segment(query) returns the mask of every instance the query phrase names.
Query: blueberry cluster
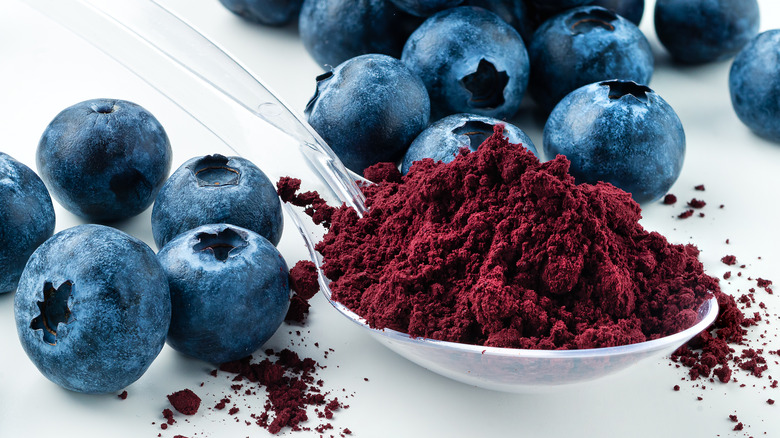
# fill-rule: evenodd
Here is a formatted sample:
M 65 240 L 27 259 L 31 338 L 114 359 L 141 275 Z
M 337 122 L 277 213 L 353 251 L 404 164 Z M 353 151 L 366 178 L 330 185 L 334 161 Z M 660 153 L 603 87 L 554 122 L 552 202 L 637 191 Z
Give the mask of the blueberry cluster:
M 262 346 L 280 326 L 291 304 L 287 265 L 276 247 L 282 235 L 282 207 L 273 184 L 260 169 L 244 158 L 213 155 L 189 159 L 168 179 L 171 163 L 171 145 L 161 124 L 150 112 L 133 102 L 115 99 L 92 99 L 66 108 L 46 127 L 37 149 L 37 165 L 41 178 L 30 168 L 0 152 L 0 293 L 16 290 L 14 308 L 18 336 L 26 353 L 43 375 L 66 389 L 87 393 L 117 392 L 142 376 L 167 342 L 173 348 L 192 357 L 217 364 L 246 357 Z M 151 226 L 160 251 L 157 255 L 147 244 L 114 227 L 103 224 L 83 224 L 55 233 L 55 217 L 50 191 L 63 207 L 87 221 L 113 224 L 144 211 L 154 202 Z
M 329 71 L 317 78 L 317 89 L 306 110 L 308 119 L 350 170 L 358 173 L 378 162 L 396 162 L 405 174 L 414 162 L 425 157 L 448 162 L 461 147 L 476 148 L 479 136 L 498 123 L 506 125 L 520 110 L 525 100 L 544 123 L 544 151 L 547 159 L 563 153 L 571 160 L 571 172 L 581 182 L 607 181 L 631 193 L 637 202 L 651 202 L 662 197 L 679 176 L 685 152 L 685 130 L 671 107 L 649 87 L 656 61 L 647 39 L 638 27 L 645 10 L 645 0 L 300 0 L 299 31 L 305 49 Z M 656 0 L 654 10 L 655 33 L 673 61 L 684 64 L 718 62 L 736 57 L 729 84 L 735 110 L 742 121 L 760 136 L 776 140 L 780 137 L 780 82 L 777 35 L 769 33 L 757 38 L 760 15 L 757 0 Z M 296 2 L 273 0 L 240 0 L 266 12 Z M 515 126 L 505 132 L 520 132 L 517 141 L 534 150 L 529 138 Z M 468 126 L 477 128 L 464 136 Z

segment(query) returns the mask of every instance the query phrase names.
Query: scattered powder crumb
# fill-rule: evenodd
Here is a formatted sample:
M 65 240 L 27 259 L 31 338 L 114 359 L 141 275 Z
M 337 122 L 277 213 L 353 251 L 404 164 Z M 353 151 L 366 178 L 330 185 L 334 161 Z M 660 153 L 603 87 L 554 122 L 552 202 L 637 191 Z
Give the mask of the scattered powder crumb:
M 162 424 L 164 430 L 165 429 L 167 428 L 167 425 L 171 425 L 175 423 L 176 421 L 173 417 L 173 413 L 171 409 L 165 408 L 162 412 L 163 417 L 164 417 L 166 421 L 167 422 Z
M 694 198 L 689 201 L 687 205 L 693 208 L 698 209 L 702 208 L 706 205 L 705 201 Z
M 671 205 L 675 203 L 676 203 L 677 199 L 675 195 L 673 194 L 666 194 L 663 199 L 663 204 L 667 205 Z
M 294 431 L 316 431 L 322 433 L 332 430 L 336 433 L 334 425 L 327 421 L 334 418 L 336 412 L 349 406 L 323 389 L 324 381 L 315 378 L 317 370 L 326 368 L 311 358 L 301 358 L 294 351 L 285 348 L 279 351 L 269 349 L 255 354 L 264 356 L 261 360 L 253 362 L 251 357 L 221 364 L 218 369 L 208 371 L 212 377 L 227 379 L 228 383 L 218 402 L 212 407 L 212 413 L 221 412 L 238 422 L 242 422 L 249 427 L 260 427 L 275 435 L 285 430 Z M 201 400 L 187 388 L 168 396 L 175 409 L 183 413 L 196 412 Z M 164 409 L 163 414 L 167 421 L 160 426 L 164 429 L 175 422 L 171 409 Z M 310 410 L 314 411 L 321 422 L 310 427 L 305 425 L 310 419 Z M 253 408 L 251 412 L 244 414 L 238 405 L 242 401 Z M 350 435 L 351 431 L 345 429 L 337 433 L 342 436 Z M 197 397 L 197 405 L 193 407 L 194 397 Z M 297 336 L 304 336 L 300 331 L 296 331 Z
M 736 257 L 733 255 L 727 255 L 723 257 L 722 256 L 721 261 L 725 264 L 731 266 L 736 264 Z
M 124 391 L 118 395 L 118 398 L 122 400 L 125 400 L 127 398 L 128 394 L 126 390 Z
M 172 406 L 179 412 L 185 415 L 194 415 L 198 411 L 201 401 L 200 397 L 195 394 L 191 389 L 184 389 L 168 395 L 167 397 Z
M 693 188 L 698 191 L 703 191 L 705 190 L 705 186 L 702 184 L 698 185 Z
M 694 210 L 690 209 L 688 209 L 678 215 L 678 218 L 683 219 L 689 218 L 690 217 L 694 214 Z

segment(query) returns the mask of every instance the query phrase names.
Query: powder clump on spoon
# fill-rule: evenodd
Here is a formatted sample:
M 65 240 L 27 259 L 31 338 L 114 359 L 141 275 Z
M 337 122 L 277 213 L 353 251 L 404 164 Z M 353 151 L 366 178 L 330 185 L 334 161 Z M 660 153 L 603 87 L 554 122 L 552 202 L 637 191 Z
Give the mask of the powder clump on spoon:
M 285 317 L 285 322 L 302 324 L 304 323 L 310 307 L 309 300 L 319 291 L 319 287 L 316 267 L 313 262 L 306 260 L 301 260 L 296 263 L 289 273 L 289 277 L 290 287 L 293 292 L 290 302 L 290 306 Z
M 693 245 L 673 245 L 658 233 L 646 231 L 638 222 L 642 211 L 629 194 L 607 183 L 577 185 L 568 173 L 569 162 L 562 156 L 543 164 L 523 147 L 508 143 L 500 128 L 474 152 L 461 151 L 454 161 L 444 164 L 428 159 L 418 161 L 402 179 L 387 168 L 366 175 L 382 175 L 380 183 L 362 186 L 368 211 L 363 218 L 346 206 L 325 211 L 322 199 L 314 200 L 310 192 L 296 194 L 301 181 L 282 178 L 277 186 L 283 200 L 307 208 L 307 212 L 329 227 L 316 249 L 323 255 L 323 271 L 331 281 L 332 298 L 349 307 L 375 328 L 389 328 L 419 337 L 486 346 L 535 349 L 576 349 L 624 345 L 658 338 L 691 327 L 698 319 L 696 308 L 713 294 L 726 301 L 715 278 L 706 275 Z

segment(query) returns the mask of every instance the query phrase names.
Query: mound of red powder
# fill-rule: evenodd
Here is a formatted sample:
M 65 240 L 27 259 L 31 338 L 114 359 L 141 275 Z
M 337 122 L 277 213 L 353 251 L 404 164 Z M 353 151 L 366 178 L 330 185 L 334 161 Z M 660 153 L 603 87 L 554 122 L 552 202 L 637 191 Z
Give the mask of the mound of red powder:
M 403 178 L 386 166 L 370 175 L 384 175 L 382 181 L 362 187 L 369 211 L 362 217 L 346 205 L 338 209 L 327 206 L 310 191 L 296 196 L 300 181 L 284 178 L 277 184 L 283 200 L 306 207 L 309 214 L 330 227 L 316 248 L 324 258 L 323 271 L 331 281 L 332 297 L 365 318 L 372 327 L 394 329 L 418 337 L 489 346 L 536 349 L 576 349 L 624 345 L 661 337 L 690 327 L 697 318 L 696 309 L 707 297 L 720 294 L 717 280 L 705 274 L 694 245 L 671 245 L 663 236 L 639 226 L 640 208 L 627 193 L 607 183 L 577 185 L 568 173 L 569 161 L 562 157 L 543 163 L 521 146 L 510 144 L 499 129 L 473 153 L 462 152 L 451 164 L 436 163 L 430 159 L 419 161 Z

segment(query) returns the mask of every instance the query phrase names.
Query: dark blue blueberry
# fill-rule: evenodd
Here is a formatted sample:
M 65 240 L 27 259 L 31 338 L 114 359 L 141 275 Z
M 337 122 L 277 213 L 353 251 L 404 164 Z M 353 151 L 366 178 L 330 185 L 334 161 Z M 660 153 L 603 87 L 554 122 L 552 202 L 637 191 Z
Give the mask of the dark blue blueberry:
M 106 393 L 118 391 L 140 378 L 160 352 L 164 344 L 171 318 L 171 304 L 167 278 L 155 254 L 145 243 L 118 230 L 101 225 L 85 224 L 59 232 L 40 246 L 31 256 L 22 274 L 15 297 L 15 318 L 18 334 L 24 350 L 43 375 L 64 388 L 83 393 Z
M 403 159 L 401 170 L 403 174 L 407 173 L 414 162 L 428 157 L 436 161 L 451 162 L 463 147 L 471 151 L 475 151 L 481 143 L 493 134 L 495 125 L 504 125 L 503 134 L 510 142 L 516 144 L 520 143 L 538 157 L 537 151 L 530 138 L 521 130 L 515 126 L 504 121 L 493 118 L 471 114 L 454 114 L 434 122 L 413 141 Z
M 216 364 L 239 359 L 250 355 L 267 341 L 282 323 L 289 307 L 290 295 L 287 266 L 282 256 L 268 240 L 247 229 L 225 224 L 209 224 L 184 232 L 160 250 L 158 257 L 166 272 L 170 287 L 172 307 L 172 318 L 167 343 L 178 351 L 193 357 Z
M 780 28 L 763 32 L 749 42 L 735 58 L 731 67 L 729 78 L 729 86 L 732 104 L 735 111 L 740 120 L 758 135 L 776 142 L 780 142 Z
M 570 172 L 578 183 L 608 182 L 632 194 L 633 199 L 640 203 L 656 200 L 665 194 L 679 176 L 683 164 L 685 152 L 685 137 L 682 125 L 675 111 L 659 96 L 648 87 L 627 81 L 612 80 L 583 86 L 568 95 L 555 107 L 544 126 L 543 145 L 546 157 L 565 155 L 571 162 Z
M 654 24 L 659 40 L 675 60 L 685 63 L 702 63 L 727 59 L 733 56 L 758 33 L 760 17 L 757 0 L 657 0 L 654 12 Z
M 402 10 L 410 14 L 422 17 L 429 16 L 439 11 L 456 6 L 462 3 L 465 0 L 388 0 Z
M 28 259 L 35 249 L 53 234 L 55 226 L 55 215 L 51 198 L 43 182 L 33 170 L 0 151 L 0 294 L 10 292 L 16 289 L 21 274 Z
M 522 37 L 525 43 L 529 44 L 535 27 L 529 15 L 527 7 L 524 1 L 520 0 L 466 0 L 465 5 L 481 7 L 486 9 L 496 14 L 503 20 L 515 28 Z
M 320 65 L 335 66 L 353 57 L 370 53 L 378 53 L 400 58 L 404 43 L 415 28 L 421 23 L 422 19 L 403 12 L 386 0 L 305 0 L 301 11 L 299 29 L 301 39 L 306 50 Z
M 534 34 L 529 50 L 531 65 L 530 93 L 542 110 L 548 112 L 568 93 L 584 85 L 603 80 L 614 79 L 630 80 L 639 83 L 648 83 L 653 73 L 654 60 L 648 41 L 635 24 L 599 6 L 583 6 L 566 11 L 546 21 Z
M 263 236 L 275 245 L 280 241 L 283 229 L 283 217 L 281 203 L 272 182 L 258 167 L 248 160 L 240 157 L 227 157 L 217 154 L 192 158 L 180 166 L 171 176 L 160 191 L 153 208 L 151 219 L 153 237 L 159 249 L 179 234 L 202 225 L 216 223 L 228 223 L 251 230 Z
M 638 26 L 641 21 L 645 7 L 645 0 L 596 0 L 589 3 L 591 5 L 601 6 L 614 11 L 619 15 L 629 20 Z
M 523 0 L 532 8 L 543 13 L 556 13 L 591 3 L 594 0 Z
M 151 113 L 135 103 L 113 99 L 95 99 L 78 103 L 60 112 L 47 127 L 39 143 L 36 158 L 38 171 L 55 199 L 70 212 L 92 221 L 114 221 L 137 215 L 151 205 L 170 171 L 172 154 L 171 145 L 163 128 Z
M 462 6 L 440 12 L 430 17 L 410 36 L 403 50 L 402 61 L 424 81 L 431 100 L 431 118 L 435 120 L 451 114 L 462 113 L 473 113 L 501 119 L 510 117 L 516 113 L 526 89 L 530 70 L 526 48 L 519 33 L 495 14 L 483 8 L 470 6 Z
M 288 23 L 296 19 L 301 8 L 303 0 L 220 0 L 223 6 L 235 14 L 249 21 L 261 24 L 275 26 L 280 26 Z
M 311 125 L 330 146 L 346 167 L 360 175 L 366 167 L 381 162 L 397 161 L 401 157 L 412 141 L 428 124 L 430 112 L 430 104 L 427 92 L 421 80 L 397 59 L 382 54 L 368 54 L 352 58 L 317 78 L 317 91 L 306 107 L 305 112 Z

